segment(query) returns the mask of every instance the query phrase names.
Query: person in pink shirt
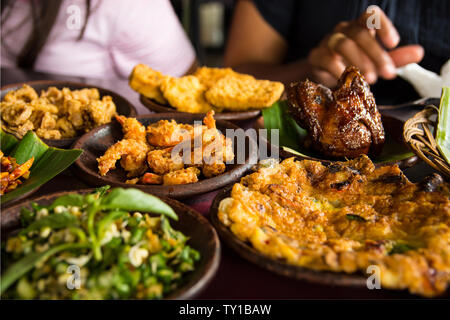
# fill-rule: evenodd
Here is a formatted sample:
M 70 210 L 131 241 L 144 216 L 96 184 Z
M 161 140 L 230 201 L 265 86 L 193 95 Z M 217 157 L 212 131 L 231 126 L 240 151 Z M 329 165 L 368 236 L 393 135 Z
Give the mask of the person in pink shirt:
M 51 73 L 102 79 L 127 78 L 136 64 L 143 63 L 165 74 L 176 76 L 181 76 L 195 69 L 197 64 L 195 52 L 172 7 L 169 0 L 135 0 L 131 1 L 117 0 L 16 0 L 2 2 L 1 31 L 1 67 L 17 67 Z

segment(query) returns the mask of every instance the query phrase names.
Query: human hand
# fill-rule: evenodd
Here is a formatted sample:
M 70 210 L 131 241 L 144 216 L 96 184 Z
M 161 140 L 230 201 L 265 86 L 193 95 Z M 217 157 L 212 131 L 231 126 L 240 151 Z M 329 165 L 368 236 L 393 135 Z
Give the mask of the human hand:
M 307 59 L 311 69 L 311 76 L 317 81 L 332 87 L 348 65 L 353 65 L 359 68 L 369 83 L 374 84 L 380 76 L 385 79 L 392 79 L 396 77 L 396 68 L 412 63 L 420 62 L 424 55 L 424 49 L 419 45 L 410 45 L 398 47 L 400 37 L 395 27 L 383 11 L 378 6 L 373 6 L 356 20 L 342 22 L 337 25 L 332 33 L 325 37 L 318 46 L 311 51 Z M 378 15 L 381 28 L 368 28 L 368 20 L 374 15 Z

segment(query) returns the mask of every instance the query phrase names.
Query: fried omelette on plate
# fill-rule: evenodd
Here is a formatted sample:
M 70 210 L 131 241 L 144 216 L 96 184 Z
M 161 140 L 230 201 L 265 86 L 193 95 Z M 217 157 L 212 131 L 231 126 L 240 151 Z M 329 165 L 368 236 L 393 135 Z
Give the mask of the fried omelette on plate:
M 291 264 L 316 270 L 351 273 L 365 273 L 368 266 L 375 265 L 380 268 L 381 287 L 393 289 L 407 289 L 412 293 L 430 297 L 444 293 L 450 281 L 450 193 L 448 184 L 442 182 L 435 191 L 425 191 L 421 184 L 411 183 L 397 166 L 375 167 L 366 155 L 350 161 L 339 162 L 326 166 L 319 162 L 307 160 L 297 161 L 292 158 L 264 167 L 260 166 L 258 171 L 241 179 L 240 183 L 234 185 L 230 197 L 220 202 L 218 217 L 240 240 L 249 242 L 257 250 L 274 259 L 281 259 Z

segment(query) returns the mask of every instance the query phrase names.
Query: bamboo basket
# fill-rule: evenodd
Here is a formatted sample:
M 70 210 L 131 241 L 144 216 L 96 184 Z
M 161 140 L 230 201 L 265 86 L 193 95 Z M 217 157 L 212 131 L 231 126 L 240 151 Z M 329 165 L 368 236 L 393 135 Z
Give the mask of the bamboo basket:
M 436 132 L 437 124 L 438 109 L 434 106 L 427 106 L 427 107 L 405 122 L 403 133 L 405 142 L 407 143 L 417 156 L 418 156 L 429 165 L 441 173 L 450 178 L 450 165 L 448 164 L 438 148 L 434 136 L 434 132 Z

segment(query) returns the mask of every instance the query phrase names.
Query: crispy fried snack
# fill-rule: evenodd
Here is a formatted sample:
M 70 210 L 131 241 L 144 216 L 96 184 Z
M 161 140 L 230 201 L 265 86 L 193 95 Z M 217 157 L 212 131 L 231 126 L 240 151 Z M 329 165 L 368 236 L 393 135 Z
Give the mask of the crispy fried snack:
M 179 111 L 193 113 L 205 113 L 210 110 L 212 110 L 212 106 L 205 100 L 204 94 L 206 87 L 201 83 L 197 77 L 193 76 L 185 76 L 180 78 L 171 78 L 164 80 L 161 85 L 161 89 L 165 98 L 167 99 L 170 105 L 174 107 Z
M 99 173 L 103 176 L 107 174 L 111 169 L 115 169 L 116 162 L 122 158 L 127 159 L 120 162 L 126 171 L 130 171 L 132 177 L 137 172 L 146 171 L 146 155 L 149 150 L 148 144 L 144 141 L 131 139 L 124 139 L 109 147 L 104 155 L 98 158 L 97 158 Z
M 35 130 L 38 136 L 45 139 L 52 139 L 71 138 L 88 131 L 97 126 L 110 122 L 112 118 L 116 113 L 116 107 L 110 96 L 105 96 L 100 99 L 100 95 L 98 89 L 93 89 L 71 90 L 67 88 L 60 90 L 55 87 L 50 87 L 46 91 L 42 91 L 40 97 L 32 87 L 25 85 L 21 88 L 7 93 L 0 105 L 1 117 L 1 125 L 4 130 L 21 138 L 30 130 Z
M 143 64 L 137 64 L 134 68 L 129 78 L 129 83 L 130 87 L 139 93 L 158 102 L 162 104 L 166 104 L 167 102 L 162 93 L 160 86 L 163 80 L 168 77 L 160 73 Z
M 21 165 L 17 164 L 16 159 L 8 156 L 6 158 L 3 153 L 0 150 L 1 172 L 1 182 L 0 195 L 2 195 L 13 190 L 23 182 L 18 178 L 28 179 L 30 173 L 30 169 L 34 161 L 34 157 L 33 157 L 22 164 Z
M 257 109 L 269 107 L 280 98 L 284 90 L 284 85 L 280 82 L 274 82 L 266 80 L 258 80 L 250 76 L 241 76 L 237 77 L 233 76 L 226 76 L 215 83 L 205 94 L 206 100 L 212 104 L 212 105 L 233 111 L 239 111 L 251 109 Z
M 380 267 L 381 287 L 395 289 L 407 289 L 411 292 L 429 297 L 443 294 L 450 282 L 450 185 L 438 180 L 432 183 L 412 184 L 396 165 L 376 167 L 366 155 L 346 162 L 336 162 L 327 166 L 318 161 L 287 159 L 280 163 L 270 166 L 260 166 L 256 172 L 245 177 L 233 187 L 230 198 L 222 199 L 217 216 L 239 239 L 250 242 L 255 249 L 274 259 L 280 259 L 291 264 L 315 270 L 365 274 L 368 266 L 375 265 Z
M 163 176 L 163 185 L 174 185 L 185 184 L 194 183 L 198 181 L 198 175 L 200 174 L 200 170 L 198 168 L 194 167 L 189 167 L 189 168 L 173 171 L 168 173 Z
M 194 76 L 198 78 L 202 84 L 204 84 L 207 89 L 211 88 L 217 81 L 226 76 L 235 76 L 233 77 L 243 76 L 243 74 L 240 74 L 234 71 L 230 68 L 218 68 L 200 67 L 195 71 Z
M 234 154 L 232 140 L 226 137 L 217 129 L 213 111 L 209 111 L 203 119 L 204 125 L 195 126 L 187 124 L 180 124 L 173 120 L 161 120 L 148 126 L 147 130 L 137 119 L 116 116 L 117 121 L 122 125 L 124 138 L 107 149 L 104 155 L 97 159 L 100 175 L 106 175 L 111 169 L 115 169 L 116 163 L 119 159 L 122 167 L 127 173 L 128 178 L 125 182 L 129 184 L 163 184 L 167 185 L 182 184 L 197 182 L 201 174 L 207 179 L 223 173 L 226 169 L 226 162 L 234 160 Z

